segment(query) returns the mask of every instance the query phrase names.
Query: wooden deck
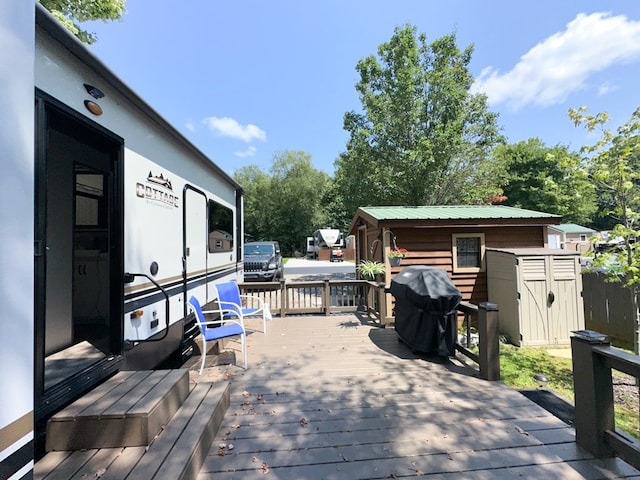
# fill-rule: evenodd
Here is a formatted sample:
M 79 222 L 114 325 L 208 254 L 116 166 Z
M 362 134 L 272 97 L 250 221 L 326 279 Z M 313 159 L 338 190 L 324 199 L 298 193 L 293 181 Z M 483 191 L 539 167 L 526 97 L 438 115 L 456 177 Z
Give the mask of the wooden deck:
M 436 479 L 581 479 L 640 478 L 640 473 L 618 459 L 596 460 L 575 444 L 574 429 L 515 391 L 501 384 L 478 379 L 471 370 L 456 359 L 443 361 L 416 356 L 399 341 L 393 328 L 381 329 L 354 315 L 273 318 L 265 335 L 258 332 L 248 335 L 249 367 L 246 371 L 233 365 L 208 367 L 199 381 L 231 381 L 231 404 L 197 479 L 377 479 L 421 476 Z M 231 341 L 225 349 L 240 351 Z M 198 378 L 195 366 L 191 378 Z

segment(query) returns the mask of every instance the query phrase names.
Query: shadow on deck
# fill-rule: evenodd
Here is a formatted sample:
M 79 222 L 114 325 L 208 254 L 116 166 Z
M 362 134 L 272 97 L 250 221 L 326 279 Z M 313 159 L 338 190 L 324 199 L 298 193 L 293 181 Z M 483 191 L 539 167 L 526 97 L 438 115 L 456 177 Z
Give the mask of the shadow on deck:
M 355 313 L 326 316 L 292 316 L 272 319 L 267 335 L 253 331 L 248 337 L 249 367 L 246 371 L 232 365 L 221 365 L 220 358 L 231 360 L 239 348 L 234 342 L 228 342 L 221 357 L 212 357 L 202 377 L 197 376 L 198 357 L 191 359 L 190 377 L 195 382 L 228 381 L 231 385 L 231 403 L 197 479 L 265 478 L 300 479 L 336 478 L 398 478 L 417 475 L 435 479 L 552 478 L 573 479 L 640 478 L 639 472 L 617 458 L 597 460 L 576 445 L 574 428 L 504 384 L 479 379 L 476 371 L 457 358 L 452 359 L 417 355 L 399 341 L 394 329 L 375 326 L 369 317 Z

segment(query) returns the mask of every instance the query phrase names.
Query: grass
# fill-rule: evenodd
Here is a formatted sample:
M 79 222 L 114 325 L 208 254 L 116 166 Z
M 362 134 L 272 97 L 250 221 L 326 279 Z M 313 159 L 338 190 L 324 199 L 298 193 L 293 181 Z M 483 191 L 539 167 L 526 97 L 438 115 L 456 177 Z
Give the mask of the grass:
M 571 359 L 558 357 L 551 355 L 543 348 L 520 348 L 505 344 L 501 344 L 500 358 L 501 380 L 507 385 L 515 389 L 533 389 L 543 386 L 573 403 L 574 399 L 572 364 Z M 616 402 L 614 407 L 616 427 L 640 439 L 639 418 L 637 408 L 630 408 L 624 403 Z M 534 374 L 541 374 L 548 378 L 548 383 L 543 385 L 534 378 Z

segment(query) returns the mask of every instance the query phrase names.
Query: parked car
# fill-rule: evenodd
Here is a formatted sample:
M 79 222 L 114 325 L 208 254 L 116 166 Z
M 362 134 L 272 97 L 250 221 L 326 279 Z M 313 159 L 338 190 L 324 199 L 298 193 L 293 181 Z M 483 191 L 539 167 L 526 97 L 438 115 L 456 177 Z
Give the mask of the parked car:
M 278 242 L 274 241 L 263 241 L 259 242 L 249 242 L 244 244 L 244 281 L 276 281 L 283 277 L 283 264 L 281 252 Z

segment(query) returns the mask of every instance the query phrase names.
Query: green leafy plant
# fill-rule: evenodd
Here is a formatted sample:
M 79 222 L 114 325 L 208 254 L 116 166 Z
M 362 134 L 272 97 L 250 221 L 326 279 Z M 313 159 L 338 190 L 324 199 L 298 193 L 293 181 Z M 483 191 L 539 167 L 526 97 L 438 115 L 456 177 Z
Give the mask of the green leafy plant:
M 384 264 L 376 261 L 365 260 L 359 263 L 357 267 L 359 273 L 365 278 L 369 280 L 375 280 L 377 276 L 386 274 L 386 269 Z

